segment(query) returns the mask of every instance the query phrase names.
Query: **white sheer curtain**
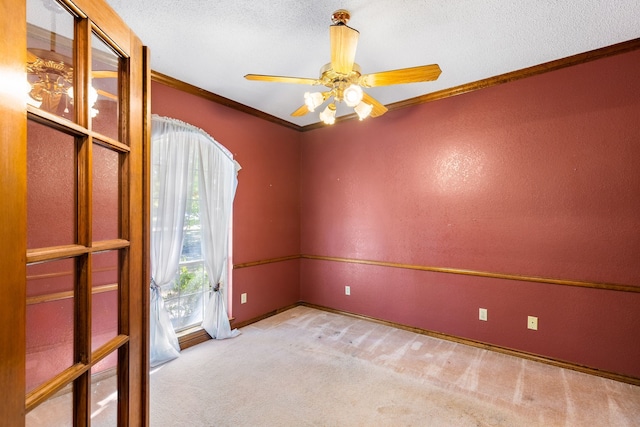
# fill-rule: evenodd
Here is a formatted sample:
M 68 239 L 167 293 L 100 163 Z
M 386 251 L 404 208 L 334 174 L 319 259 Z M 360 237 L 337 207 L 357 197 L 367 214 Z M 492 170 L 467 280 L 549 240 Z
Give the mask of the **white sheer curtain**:
M 202 247 L 206 270 L 214 291 L 205 309 L 203 321 L 203 327 L 212 338 L 221 339 L 233 337 L 240 333 L 236 330 L 231 331 L 226 308 L 227 271 L 228 251 L 228 241 L 233 199 L 237 185 L 237 173 L 239 169 L 237 162 L 233 161 L 230 153 L 224 151 L 212 144 L 201 144 L 199 148 L 200 169 L 200 206 L 202 241 Z
M 152 120 L 152 138 L 151 271 L 152 276 L 151 287 L 150 340 L 151 367 L 178 357 L 179 348 L 177 338 L 160 294 L 160 288 L 176 278 L 183 243 L 185 214 L 190 196 L 194 164 L 199 172 L 199 195 L 202 253 L 213 293 L 205 307 L 203 327 L 213 338 L 221 339 L 235 336 L 240 332 L 231 330 L 225 303 L 226 299 L 228 244 L 231 210 L 237 184 L 237 173 L 240 167 L 229 151 L 202 130 L 178 120 L 153 115 Z
M 167 285 L 175 279 L 179 264 L 183 240 L 185 215 L 187 200 L 190 195 L 196 144 L 198 136 L 195 132 L 182 128 L 178 124 L 153 116 L 152 121 L 152 136 L 151 140 L 152 166 L 151 186 L 152 190 L 150 256 L 151 267 L 150 342 L 150 366 L 155 366 L 178 357 L 180 351 L 178 340 L 161 296 L 161 287 Z

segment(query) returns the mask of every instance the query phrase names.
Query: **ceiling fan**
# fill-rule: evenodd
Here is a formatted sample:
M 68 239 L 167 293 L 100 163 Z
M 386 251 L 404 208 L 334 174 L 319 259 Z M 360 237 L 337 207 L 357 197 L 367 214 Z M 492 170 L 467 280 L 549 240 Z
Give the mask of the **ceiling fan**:
M 347 10 L 341 9 L 334 12 L 331 17 L 332 23 L 330 27 L 331 62 L 321 67 L 319 79 L 251 74 L 244 75 L 246 79 L 251 80 L 325 86 L 330 90 L 323 92 L 306 92 L 304 96 L 305 104 L 290 114 L 295 117 L 303 116 L 322 106 L 327 100 L 333 99 L 319 115 L 320 119 L 326 124 L 335 124 L 336 108 L 335 102 L 344 101 L 347 106 L 352 107 L 361 120 L 369 116 L 376 117 L 382 115 L 389 109 L 361 89 L 366 88 L 437 80 L 441 72 L 440 67 L 436 64 L 386 71 L 369 74 L 363 74 L 359 65 L 354 62 L 359 33 L 358 31 L 346 25 L 350 18 L 350 14 Z

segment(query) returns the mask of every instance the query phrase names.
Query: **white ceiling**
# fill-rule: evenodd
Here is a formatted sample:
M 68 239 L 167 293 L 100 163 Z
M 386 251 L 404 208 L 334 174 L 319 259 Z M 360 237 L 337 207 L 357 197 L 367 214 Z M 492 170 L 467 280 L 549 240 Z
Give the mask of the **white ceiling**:
M 636 0 L 393 0 L 306 0 L 212 0 L 106 0 L 151 50 L 153 70 L 301 126 L 318 122 L 317 111 L 300 118 L 291 117 L 290 113 L 302 105 L 304 92 L 314 89 L 310 86 L 245 80 L 243 76 L 248 73 L 317 78 L 321 66 L 330 61 L 329 34 L 330 17 L 335 10 L 343 8 L 351 12 L 350 26 L 361 32 L 355 59 L 365 73 L 437 63 L 443 72 L 437 81 L 373 88 L 367 92 L 385 105 L 640 37 L 640 1 Z M 338 115 L 352 113 L 345 106 L 338 107 Z

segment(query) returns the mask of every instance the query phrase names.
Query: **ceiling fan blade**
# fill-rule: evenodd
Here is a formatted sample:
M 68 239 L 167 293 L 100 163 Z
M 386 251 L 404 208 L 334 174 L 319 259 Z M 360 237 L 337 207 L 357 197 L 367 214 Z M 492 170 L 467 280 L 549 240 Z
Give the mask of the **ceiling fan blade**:
M 440 67 L 436 64 L 427 65 L 375 73 L 362 75 L 359 81 L 361 86 L 366 87 L 372 87 L 419 82 L 432 81 L 437 79 L 441 73 Z
M 105 91 L 100 89 L 96 89 L 96 90 L 98 94 L 110 99 L 118 101 L 118 97 L 117 96 Z
M 331 60 L 331 67 L 335 72 L 343 74 L 348 74 L 352 71 L 354 62 L 359 35 L 359 31 L 342 24 L 330 25 Z
M 377 117 L 382 115 L 388 111 L 387 107 L 386 107 L 378 101 L 369 95 L 365 92 L 364 94 L 363 92 L 363 102 L 364 102 L 373 106 L 373 108 L 371 112 L 371 117 Z
M 272 82 L 289 83 L 296 84 L 317 85 L 321 82 L 317 79 L 307 78 L 291 77 L 281 76 L 263 75 L 253 74 L 248 74 L 244 76 L 247 80 L 263 81 Z
M 92 78 L 117 78 L 118 76 L 118 72 L 116 71 L 92 71 Z
M 292 113 L 291 112 L 291 116 L 296 117 L 300 117 L 305 115 L 310 112 L 309 111 L 308 108 L 306 104 L 303 104 L 302 106 Z

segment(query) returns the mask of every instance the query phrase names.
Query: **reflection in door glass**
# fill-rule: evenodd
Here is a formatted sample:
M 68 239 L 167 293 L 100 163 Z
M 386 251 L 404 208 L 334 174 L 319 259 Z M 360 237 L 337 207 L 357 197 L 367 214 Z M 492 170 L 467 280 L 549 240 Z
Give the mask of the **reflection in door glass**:
M 118 74 L 120 62 L 120 56 L 113 51 L 104 41 L 94 34 L 91 41 L 92 51 L 92 87 L 96 91 L 93 92 L 96 102 L 93 104 L 91 112 L 92 118 L 92 129 L 104 135 L 117 140 L 120 140 L 118 119 L 119 117 L 119 78 Z
M 27 65 L 28 94 L 27 103 L 46 111 L 75 121 L 75 116 L 73 98 L 74 73 L 73 68 L 74 46 L 74 18 L 67 9 L 54 0 L 27 0 Z

